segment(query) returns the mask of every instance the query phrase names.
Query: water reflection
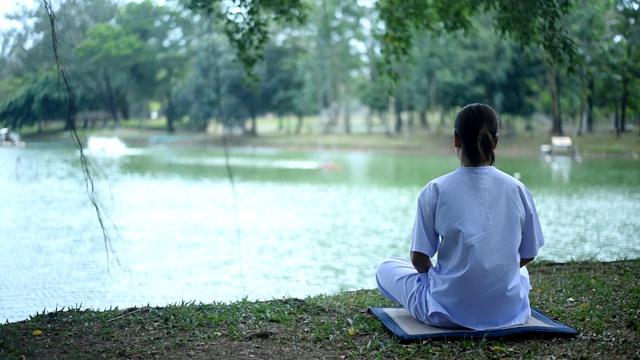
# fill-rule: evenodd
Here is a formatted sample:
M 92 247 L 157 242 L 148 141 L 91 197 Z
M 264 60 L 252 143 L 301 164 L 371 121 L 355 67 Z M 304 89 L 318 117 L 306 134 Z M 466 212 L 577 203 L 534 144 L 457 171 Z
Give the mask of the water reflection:
M 570 183 L 570 177 L 571 167 L 574 161 L 571 157 L 565 156 L 554 156 L 549 159 L 548 162 L 550 164 L 552 176 L 552 181 L 557 182 Z
M 636 234 L 640 231 L 640 223 L 637 216 L 640 212 L 640 196 L 638 192 L 632 193 L 604 187 L 585 189 L 569 194 L 549 191 L 538 195 L 536 201 L 547 243 L 541 251 L 541 256 L 555 261 L 564 261 L 586 259 L 614 260 L 624 258 L 635 258 L 639 256 L 640 244 Z
M 1 286 L 0 319 L 21 320 L 38 311 L 80 304 L 84 307 L 102 308 L 151 304 L 162 305 L 188 299 L 205 302 L 310 295 L 376 286 L 372 274 L 382 257 L 407 255 L 417 193 L 431 179 L 457 167 L 454 157 L 397 156 L 362 152 L 348 153 L 322 152 L 300 153 L 260 149 L 232 151 L 231 162 L 235 180 L 235 193 L 229 181 L 221 152 L 213 149 L 156 147 L 129 149 L 119 156 L 93 156 L 96 183 L 112 235 L 112 253 L 105 253 L 105 245 L 95 215 L 87 196 L 75 148 L 45 145 L 1 150 L 0 162 L 11 165 L 0 168 L 0 184 L 5 195 L 0 220 L 3 236 L 0 242 L 0 271 L 7 275 Z M 539 256 L 552 261 L 591 258 L 609 260 L 639 256 L 640 172 L 636 160 L 590 161 L 566 165 L 563 171 L 534 159 L 499 159 L 498 166 L 510 174 L 518 173 L 534 194 L 547 242 Z M 340 168 L 328 171 L 317 164 L 336 163 Z

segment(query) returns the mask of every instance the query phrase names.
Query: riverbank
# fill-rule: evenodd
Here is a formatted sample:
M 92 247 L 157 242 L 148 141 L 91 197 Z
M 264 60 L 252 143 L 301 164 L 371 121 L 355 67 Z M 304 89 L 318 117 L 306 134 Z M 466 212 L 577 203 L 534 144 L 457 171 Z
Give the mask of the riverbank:
M 36 315 L 29 320 L 0 325 L 0 359 L 185 359 L 379 359 L 402 358 L 461 359 L 556 359 L 560 358 L 601 359 L 640 359 L 640 259 L 611 262 L 534 263 L 528 266 L 531 274 L 533 289 L 530 296 L 532 304 L 550 317 L 576 329 L 581 334 L 571 339 L 554 339 L 429 341 L 402 345 L 366 310 L 370 306 L 389 304 L 376 290 L 364 290 L 301 299 L 289 298 L 258 302 L 240 301 L 228 304 L 221 303 L 203 304 L 184 303 L 162 307 L 146 307 L 97 311 L 86 309 L 68 309 Z
M 273 126 L 267 127 L 256 136 L 248 136 L 239 134 L 223 137 L 219 134 L 198 133 L 182 130 L 168 136 L 164 128 L 143 128 L 132 126 L 123 126 L 117 130 L 109 129 L 79 130 L 80 138 L 85 140 L 92 136 L 117 136 L 129 147 L 146 146 L 150 144 L 160 144 L 176 146 L 199 145 L 217 147 L 236 147 L 275 148 L 308 151 L 368 151 L 394 153 L 412 153 L 432 155 L 442 155 L 453 154 L 452 134 L 448 131 L 436 130 L 415 130 L 409 134 L 389 135 L 379 131 L 371 134 L 364 132 L 324 134 L 316 131 L 304 131 L 298 135 L 285 131 L 278 131 Z M 636 133 L 627 133 L 619 137 L 608 131 L 599 131 L 593 134 L 572 137 L 576 151 L 583 157 L 616 157 L 640 159 L 640 136 Z M 497 150 L 497 156 L 518 157 L 539 155 L 541 145 L 550 143 L 550 137 L 547 131 L 501 133 Z M 27 142 L 62 141 L 71 141 L 68 135 L 59 128 L 54 127 L 40 133 L 27 131 L 22 138 Z

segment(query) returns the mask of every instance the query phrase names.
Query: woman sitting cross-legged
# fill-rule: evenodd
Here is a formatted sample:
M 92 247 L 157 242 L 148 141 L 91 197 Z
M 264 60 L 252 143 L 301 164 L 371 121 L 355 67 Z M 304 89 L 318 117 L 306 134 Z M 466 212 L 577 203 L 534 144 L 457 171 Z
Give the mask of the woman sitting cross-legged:
M 376 276 L 379 289 L 387 298 L 404 306 L 414 318 L 427 324 L 442 327 L 464 327 L 477 330 L 484 330 L 526 323 L 530 316 L 529 292 L 531 288 L 525 265 L 534 259 L 544 242 L 542 231 L 531 193 L 520 181 L 494 167 L 495 158 L 494 151 L 498 143 L 498 117 L 490 105 L 472 104 L 463 108 L 456 117 L 453 138 L 456 151 L 460 160 L 460 167 L 453 171 L 429 182 L 418 197 L 415 221 L 412 233 L 410 259 L 388 258 L 377 267 Z M 437 255 L 435 267 L 431 259 Z

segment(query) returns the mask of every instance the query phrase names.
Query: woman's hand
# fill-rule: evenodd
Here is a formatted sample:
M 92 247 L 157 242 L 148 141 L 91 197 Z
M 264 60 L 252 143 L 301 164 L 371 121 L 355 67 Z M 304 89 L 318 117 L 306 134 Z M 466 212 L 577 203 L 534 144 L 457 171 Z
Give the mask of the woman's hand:
M 535 259 L 533 258 L 521 258 L 520 263 L 520 267 L 522 267 L 526 265 Z
M 411 251 L 410 255 L 411 261 L 418 273 L 426 273 L 433 265 L 431 260 L 429 256 L 423 253 L 419 252 Z

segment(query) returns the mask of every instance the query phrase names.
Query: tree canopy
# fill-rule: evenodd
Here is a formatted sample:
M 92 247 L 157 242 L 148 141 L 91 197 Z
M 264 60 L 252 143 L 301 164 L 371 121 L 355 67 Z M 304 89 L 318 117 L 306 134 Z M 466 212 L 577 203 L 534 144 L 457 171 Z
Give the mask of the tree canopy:
M 529 117 L 538 112 L 552 131 L 561 135 L 567 122 L 574 132 L 592 132 L 595 123 L 624 133 L 640 112 L 640 103 L 635 95 L 640 87 L 640 38 L 638 34 L 639 2 L 627 0 L 544 0 L 532 2 L 490 1 L 403 1 L 295 0 L 275 1 L 165 0 L 162 6 L 150 0 L 124 3 L 108 0 L 63 0 L 56 9 L 55 24 L 59 53 L 74 89 L 74 104 L 85 127 L 131 119 L 147 120 L 156 111 L 170 133 L 181 127 L 206 132 L 212 122 L 240 129 L 245 135 L 258 135 L 259 117 L 279 117 L 279 128 L 284 130 L 282 118 L 297 118 L 296 133 L 305 128 L 326 132 L 353 132 L 352 114 L 366 112 L 368 132 L 406 133 L 417 127 L 432 130 L 445 125 L 448 112 L 470 102 L 487 102 L 505 116 Z M 22 9 L 12 17 L 22 19 L 23 27 L 4 31 L 0 51 L 0 120 L 6 127 L 42 126 L 61 117 L 58 106 L 68 100 L 53 68 L 51 52 L 51 23 L 45 8 Z M 306 115 L 314 115 L 314 122 L 302 123 Z M 434 125 L 433 114 L 440 118 Z
M 407 57 L 413 46 L 417 32 L 426 31 L 436 34 L 446 32 L 464 31 L 469 32 L 474 31 L 473 15 L 483 12 L 492 12 L 496 14 L 493 24 L 497 31 L 512 38 L 524 48 L 540 46 L 545 50 L 550 61 L 556 63 L 567 63 L 573 66 L 579 60 L 574 42 L 562 24 L 562 16 L 571 10 L 572 0 L 515 1 L 509 0 L 377 0 L 375 7 L 380 15 L 380 23 L 371 25 L 382 28 L 382 47 L 385 62 L 390 66 L 393 62 Z M 188 0 L 191 9 L 221 14 L 224 18 L 226 33 L 238 51 L 239 58 L 250 69 L 260 57 L 260 52 L 269 39 L 269 21 L 284 23 L 305 20 L 309 6 L 301 0 L 273 0 L 256 2 L 248 0 L 238 0 L 231 2 L 219 0 Z

